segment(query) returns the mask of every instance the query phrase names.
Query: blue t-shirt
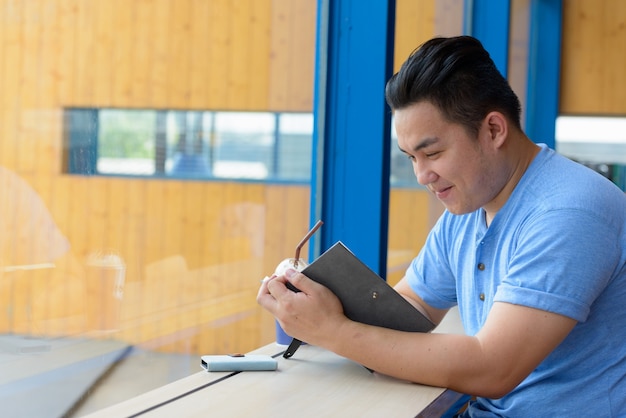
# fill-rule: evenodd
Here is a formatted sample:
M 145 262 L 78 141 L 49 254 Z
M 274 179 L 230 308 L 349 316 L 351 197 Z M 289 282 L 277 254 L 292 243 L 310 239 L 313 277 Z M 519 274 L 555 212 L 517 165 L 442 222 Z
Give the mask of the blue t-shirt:
M 467 335 L 474 335 L 481 329 L 494 302 L 504 302 L 526 306 L 560 314 L 575 319 L 578 323 L 566 338 L 515 390 L 499 400 L 478 398 L 466 412 L 467 416 L 544 417 L 579 416 L 609 417 L 626 416 L 626 195 L 604 177 L 542 145 L 540 151 L 505 204 L 487 228 L 483 209 L 464 215 L 444 213 L 430 233 L 424 247 L 407 271 L 408 284 L 424 301 L 435 308 L 445 309 L 457 305 Z

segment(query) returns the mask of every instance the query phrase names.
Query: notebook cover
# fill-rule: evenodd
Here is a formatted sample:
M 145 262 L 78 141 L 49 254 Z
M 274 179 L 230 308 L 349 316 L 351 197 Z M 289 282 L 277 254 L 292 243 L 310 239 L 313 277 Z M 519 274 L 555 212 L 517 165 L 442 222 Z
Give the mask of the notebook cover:
M 384 280 L 354 255 L 340 240 L 320 256 L 302 271 L 306 276 L 330 289 L 341 301 L 345 314 L 349 319 L 366 324 L 404 331 L 413 332 L 429 332 L 434 328 L 434 324 L 425 316 L 398 293 Z

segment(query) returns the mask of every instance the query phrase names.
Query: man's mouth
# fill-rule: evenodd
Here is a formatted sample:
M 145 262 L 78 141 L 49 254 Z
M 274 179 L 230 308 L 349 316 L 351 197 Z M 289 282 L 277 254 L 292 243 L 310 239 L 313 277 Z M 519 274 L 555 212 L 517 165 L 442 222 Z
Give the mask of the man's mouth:
M 447 187 L 438 189 L 433 189 L 433 192 L 438 199 L 442 200 L 446 198 L 449 194 L 452 188 L 452 186 Z

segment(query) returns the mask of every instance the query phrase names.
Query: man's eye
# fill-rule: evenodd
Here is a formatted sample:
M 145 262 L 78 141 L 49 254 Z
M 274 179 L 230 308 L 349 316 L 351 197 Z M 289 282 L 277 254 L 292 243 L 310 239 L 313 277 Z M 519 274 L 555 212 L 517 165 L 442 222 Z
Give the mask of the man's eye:
M 425 154 L 427 158 L 431 158 L 439 154 L 440 152 L 441 151 L 437 151 L 433 152 L 430 152 Z

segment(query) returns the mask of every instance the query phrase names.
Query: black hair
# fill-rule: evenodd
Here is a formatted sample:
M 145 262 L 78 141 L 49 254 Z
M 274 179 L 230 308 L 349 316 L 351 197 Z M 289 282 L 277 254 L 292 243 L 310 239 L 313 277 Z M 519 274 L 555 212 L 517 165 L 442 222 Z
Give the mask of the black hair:
M 411 53 L 398 72 L 391 77 L 387 83 L 385 93 L 387 102 L 394 111 L 426 100 L 436 106 L 449 121 L 463 125 L 471 133 L 476 135 L 483 119 L 490 112 L 496 110 L 501 112 L 521 131 L 520 119 L 521 109 L 519 100 L 506 80 L 499 71 L 479 40 L 469 36 L 459 36 L 447 38 L 436 37 L 426 42 Z

